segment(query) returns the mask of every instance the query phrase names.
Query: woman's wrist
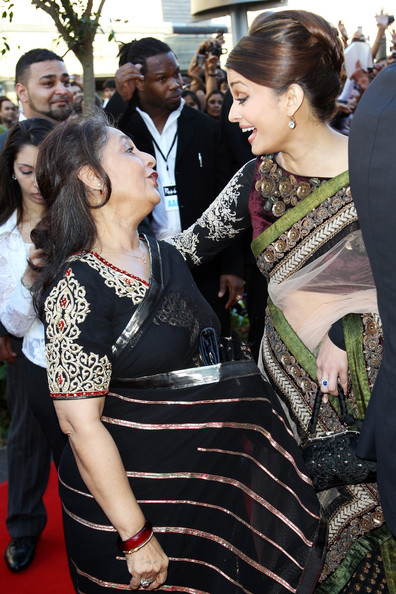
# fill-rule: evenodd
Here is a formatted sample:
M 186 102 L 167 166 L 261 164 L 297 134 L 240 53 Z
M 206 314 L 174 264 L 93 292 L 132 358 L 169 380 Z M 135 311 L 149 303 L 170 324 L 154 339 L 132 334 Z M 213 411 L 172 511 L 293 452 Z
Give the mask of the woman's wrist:
M 148 521 L 146 521 L 142 529 L 134 535 L 123 541 L 119 535 L 117 541 L 117 545 L 120 551 L 126 554 L 131 554 L 137 551 L 144 546 L 150 541 L 153 536 L 153 529 L 151 523 Z

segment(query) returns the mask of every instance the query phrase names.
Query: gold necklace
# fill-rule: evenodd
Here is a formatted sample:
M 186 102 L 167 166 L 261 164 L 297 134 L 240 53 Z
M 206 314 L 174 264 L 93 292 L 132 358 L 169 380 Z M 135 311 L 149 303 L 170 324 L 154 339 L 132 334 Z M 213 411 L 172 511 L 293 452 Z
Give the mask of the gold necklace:
M 130 256 L 135 258 L 138 259 L 142 260 L 144 264 L 147 264 L 147 259 L 143 256 L 136 256 L 132 254 L 129 254 Z
M 147 260 L 146 256 L 137 256 L 128 251 L 126 253 L 130 256 L 134 258 L 142 260 L 144 264 L 147 264 Z M 109 250 L 105 250 L 106 253 L 112 254 L 116 254 L 119 252 L 112 252 Z M 141 242 L 141 241 L 139 238 L 139 247 Z
M 145 256 L 135 256 L 134 254 L 130 253 L 131 256 L 137 259 L 138 259 L 142 260 L 144 264 L 147 264 L 147 260 Z M 139 238 L 139 248 L 141 245 L 141 241 Z

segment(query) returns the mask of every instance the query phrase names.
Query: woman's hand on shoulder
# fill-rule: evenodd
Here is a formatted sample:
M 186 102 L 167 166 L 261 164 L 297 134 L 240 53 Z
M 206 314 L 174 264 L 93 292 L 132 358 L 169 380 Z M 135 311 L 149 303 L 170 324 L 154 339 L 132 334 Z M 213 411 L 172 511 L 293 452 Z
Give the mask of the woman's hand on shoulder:
M 338 389 L 337 387 L 338 381 L 346 394 L 348 386 L 348 364 L 346 351 L 339 348 L 332 342 L 327 334 L 320 347 L 316 363 L 317 371 L 317 378 L 324 396 L 323 400 L 327 403 L 327 393 L 338 396 Z M 320 383 L 323 379 L 328 381 L 326 386 Z
M 169 560 L 155 536 L 154 535 L 147 544 L 134 553 L 125 555 L 127 561 L 128 569 L 132 576 L 130 586 L 132 590 L 142 589 L 141 583 L 141 579 L 150 579 L 151 582 L 149 587 L 144 589 L 148 591 L 155 590 L 161 586 L 167 580 L 167 572 Z

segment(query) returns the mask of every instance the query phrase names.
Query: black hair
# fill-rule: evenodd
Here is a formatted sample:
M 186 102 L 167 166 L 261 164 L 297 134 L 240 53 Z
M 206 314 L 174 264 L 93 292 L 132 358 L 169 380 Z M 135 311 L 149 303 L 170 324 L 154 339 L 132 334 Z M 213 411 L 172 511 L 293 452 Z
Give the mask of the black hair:
M 103 83 L 102 85 L 102 89 L 111 88 L 116 89 L 116 84 L 115 79 L 106 79 Z
M 27 52 L 20 57 L 16 65 L 16 70 L 15 79 L 16 83 L 25 83 L 27 71 L 31 65 L 39 62 L 51 60 L 55 60 L 63 62 L 62 57 L 47 49 L 39 48 L 37 49 L 33 49 Z
M 193 91 L 189 89 L 184 89 L 186 90 L 183 90 L 181 95 L 184 99 L 187 96 L 191 97 L 196 104 L 198 108 L 199 111 L 202 111 L 202 108 L 201 103 L 196 93 Z
M 146 60 L 147 58 L 161 54 L 166 54 L 172 51 L 170 47 L 165 43 L 153 37 L 147 37 L 138 40 L 134 40 L 129 43 L 121 45 L 118 55 L 119 59 L 119 67 L 129 62 L 133 64 L 142 64 L 141 74 L 145 75 L 147 67 Z
M 220 91 L 220 90 L 216 88 L 217 89 L 213 89 L 210 93 L 205 96 L 205 103 L 204 112 L 208 115 L 209 115 L 207 110 L 208 106 L 208 102 L 210 98 L 214 95 L 218 95 L 221 96 L 222 100 L 224 100 L 224 93 Z M 210 116 L 208 117 L 212 117 L 214 116 Z
M 247 35 L 241 38 L 228 57 L 226 67 L 231 69 L 257 84 L 269 87 L 279 94 L 284 93 L 291 84 L 295 83 L 301 86 L 317 118 L 321 121 L 329 121 L 336 111 L 336 100 L 340 92 L 342 71 L 344 59 L 343 48 L 337 29 L 319 15 L 301 10 L 286 10 L 270 14 L 266 13 L 263 19 L 256 18 Z
M 2 107 L 1 107 L 3 103 L 7 101 L 8 102 L 12 103 L 14 105 L 11 99 L 10 99 L 6 96 L 0 96 L 0 111 Z
M 54 127 L 54 123 L 42 118 L 33 118 L 16 123 L 9 131 L 5 145 L 0 157 L 0 224 L 4 224 L 16 209 L 18 222 L 22 219 L 22 193 L 18 181 L 13 179 L 14 169 L 14 163 L 21 148 L 27 145 L 39 146 L 47 135 Z

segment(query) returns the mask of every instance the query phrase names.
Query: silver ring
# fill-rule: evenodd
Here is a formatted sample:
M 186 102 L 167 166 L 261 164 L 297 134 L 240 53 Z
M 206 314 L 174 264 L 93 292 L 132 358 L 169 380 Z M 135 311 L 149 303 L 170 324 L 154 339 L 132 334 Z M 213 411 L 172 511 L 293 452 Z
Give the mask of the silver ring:
M 326 379 L 324 379 L 320 381 L 320 384 L 325 387 L 328 385 L 328 380 Z
M 151 583 L 151 580 L 148 578 L 141 578 L 140 583 L 142 587 L 143 588 L 145 589 L 149 587 Z
M 236 297 L 237 301 L 241 300 L 243 296 L 241 295 L 236 295 Z

